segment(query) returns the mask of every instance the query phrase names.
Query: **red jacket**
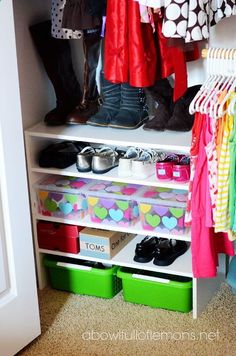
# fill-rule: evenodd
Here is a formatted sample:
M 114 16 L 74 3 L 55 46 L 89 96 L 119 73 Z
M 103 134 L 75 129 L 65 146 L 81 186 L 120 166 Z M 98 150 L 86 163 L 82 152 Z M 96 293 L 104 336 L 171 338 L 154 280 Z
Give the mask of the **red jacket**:
M 145 24 L 140 22 L 139 3 L 133 0 L 108 0 L 107 5 L 106 33 L 105 38 L 105 59 L 104 64 L 105 78 L 109 81 L 116 83 L 129 82 L 131 86 L 140 87 L 147 87 L 153 85 L 156 80 L 163 78 L 175 73 L 175 81 L 174 100 L 183 95 L 187 87 L 187 78 L 186 61 L 197 59 L 199 58 L 199 51 L 195 44 L 193 50 L 189 51 L 184 51 L 183 46 L 179 47 L 169 46 L 168 41 L 163 35 L 161 30 L 162 24 L 162 18 L 156 22 L 156 31 L 154 34 L 150 24 Z

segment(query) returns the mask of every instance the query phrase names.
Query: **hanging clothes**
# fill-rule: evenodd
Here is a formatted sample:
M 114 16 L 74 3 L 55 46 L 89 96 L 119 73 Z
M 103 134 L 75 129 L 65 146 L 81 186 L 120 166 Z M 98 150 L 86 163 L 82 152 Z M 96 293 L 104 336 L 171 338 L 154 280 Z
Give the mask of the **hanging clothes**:
M 106 29 L 105 46 L 105 78 L 114 83 L 129 82 L 130 86 L 141 87 L 146 87 L 151 86 L 159 79 L 165 78 L 174 73 L 175 75 L 175 80 L 174 101 L 186 93 L 187 85 L 187 75 L 186 62 L 194 60 L 199 58 L 198 46 L 194 46 L 185 51 L 183 47 L 171 46 L 167 43 L 167 39 L 162 35 L 162 19 L 159 18 L 155 23 L 155 34 L 153 32 L 150 24 L 140 23 L 140 15 L 139 6 L 137 2 L 133 0 L 108 0 Z
M 234 115 L 233 124 L 233 129 L 230 134 L 229 141 L 230 163 L 230 168 L 229 187 L 229 207 L 230 223 L 230 227 L 234 233 L 235 231 L 236 233 L 236 115 Z M 235 240 L 236 239 L 236 235 L 234 234 L 230 234 L 231 240 Z
M 106 15 L 106 6 L 107 0 L 87 0 L 88 4 L 88 8 L 89 12 L 90 15 L 95 16 L 95 15 L 101 17 Z
M 165 8 L 163 26 L 163 33 L 165 37 L 170 38 L 183 38 L 186 43 L 196 41 L 204 40 L 209 38 L 209 0 L 173 0 L 165 2 Z
M 143 23 L 150 23 L 152 27 L 154 33 L 155 31 L 155 26 L 153 14 L 148 11 L 148 7 L 139 3 L 140 17 L 140 21 Z M 134 0 L 137 1 L 139 0 Z
M 131 86 L 142 87 L 152 86 L 156 79 L 156 68 L 157 62 L 155 44 L 154 46 L 153 32 L 149 24 L 140 23 L 140 15 L 138 3 L 134 1 L 124 0 L 108 0 L 107 5 L 106 31 L 105 40 L 105 63 L 104 67 L 105 77 L 108 81 L 115 83 L 129 82 Z
M 207 161 L 208 176 L 209 180 L 209 186 L 210 196 L 212 224 L 211 223 L 206 226 L 213 226 L 216 218 L 216 205 L 218 190 L 218 160 L 216 146 L 217 128 L 219 120 L 209 119 L 209 123 L 208 132 L 210 136 L 205 148 L 206 149 Z
M 227 232 L 230 228 L 229 203 L 229 186 L 230 164 L 229 139 L 231 133 L 233 129 L 233 116 L 226 114 L 226 118 L 224 126 L 224 133 L 219 161 L 218 170 L 218 190 L 216 204 L 215 232 L 223 231 Z
M 186 43 L 208 39 L 210 36 L 210 27 L 215 25 L 224 18 L 236 15 L 236 5 L 234 0 L 180 0 L 138 0 L 140 4 L 156 8 L 164 7 L 164 13 L 162 31 L 166 38 L 182 38 Z
M 232 243 L 228 240 L 228 235 L 224 233 L 215 233 L 213 227 L 208 227 L 206 217 L 209 213 L 207 204 L 205 203 L 210 201 L 210 195 L 208 179 L 207 160 L 206 152 L 205 148 L 209 142 L 211 135 L 208 134 L 208 129 L 210 126 L 209 117 L 201 114 L 197 115 L 201 121 L 200 130 L 195 130 L 196 138 L 199 142 L 197 159 L 194 177 L 192 184 L 191 201 L 195 203 L 191 205 L 191 213 L 192 217 L 191 228 L 191 240 L 192 262 L 193 273 L 195 278 L 206 278 L 215 277 L 217 273 L 218 257 L 218 253 L 225 253 L 231 256 L 235 255 Z M 192 144 L 197 145 L 194 141 Z
M 74 31 L 70 29 L 62 28 L 62 23 L 63 13 L 66 1 L 67 0 L 52 0 L 51 3 L 51 20 L 52 24 L 51 31 L 52 37 L 56 38 L 65 39 L 80 39 L 83 35 L 82 31 L 76 30 Z
M 231 16 L 236 15 L 236 4 L 235 0 L 212 0 L 210 8 L 210 25 L 213 26 L 223 19 Z
M 189 186 L 187 202 L 186 208 L 185 219 L 185 225 L 187 226 L 191 226 L 192 218 L 191 210 L 192 208 L 192 198 L 193 182 L 195 174 L 198 156 L 199 148 L 199 139 L 203 120 L 203 116 L 201 115 L 197 112 L 195 115 L 194 124 L 193 123 L 192 134 L 191 144 L 190 155 L 190 175 Z
M 94 16 L 90 14 L 91 9 L 89 8 L 88 1 L 86 0 L 67 0 L 65 6 L 63 14 L 62 25 L 63 28 L 68 28 L 74 30 L 86 30 L 91 29 L 98 28 L 101 26 L 102 18 L 98 16 L 94 15 Z

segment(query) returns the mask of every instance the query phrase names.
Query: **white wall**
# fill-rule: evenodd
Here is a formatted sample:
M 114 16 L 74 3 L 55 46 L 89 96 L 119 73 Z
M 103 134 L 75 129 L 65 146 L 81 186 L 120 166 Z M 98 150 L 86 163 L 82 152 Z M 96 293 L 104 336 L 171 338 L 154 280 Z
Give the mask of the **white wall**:
M 28 127 L 42 119 L 49 108 L 52 108 L 54 100 L 51 85 L 47 77 L 40 60 L 36 52 L 28 29 L 29 25 L 37 23 L 46 20 L 50 18 L 50 0 L 39 1 L 33 0 L 13 0 L 17 48 L 18 65 L 20 80 L 20 88 L 22 108 L 23 122 L 24 128 Z
M 236 16 L 232 16 L 232 17 L 224 19 L 215 26 L 211 28 L 209 45 L 210 47 L 231 48 L 236 48 Z M 206 73 L 205 69 L 206 59 L 201 59 L 188 64 L 188 84 L 189 86 L 197 84 L 201 84 L 206 78 Z M 207 46 L 207 42 L 206 44 L 200 44 L 203 48 Z
M 18 63 L 20 79 L 20 84 L 22 104 L 23 124 L 25 128 L 29 127 L 43 119 L 46 113 L 56 106 L 56 99 L 52 85 L 47 76 L 43 67 L 43 64 L 36 51 L 28 29 L 30 25 L 38 23 L 42 21 L 50 19 L 50 12 L 51 0 L 45 0 L 41 1 L 33 0 L 14 0 L 14 12 L 16 33 L 17 49 Z M 71 40 L 75 72 L 81 84 L 83 83 L 83 56 L 80 54 L 83 53 L 82 44 L 82 40 Z

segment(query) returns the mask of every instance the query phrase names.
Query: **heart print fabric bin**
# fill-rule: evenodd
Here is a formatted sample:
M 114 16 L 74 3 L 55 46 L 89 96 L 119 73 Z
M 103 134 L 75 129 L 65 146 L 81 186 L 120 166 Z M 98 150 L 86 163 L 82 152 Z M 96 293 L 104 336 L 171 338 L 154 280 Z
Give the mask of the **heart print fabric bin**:
M 145 187 L 140 193 L 138 198 L 140 217 L 143 229 L 151 231 L 158 231 L 166 233 L 179 234 L 183 234 L 185 231 L 184 220 L 187 197 L 187 191 L 167 188 L 155 187 Z
M 87 212 L 87 203 L 86 198 L 84 192 L 90 180 L 80 178 L 51 175 L 45 178 L 35 185 L 37 193 L 38 206 L 38 210 L 41 215 L 67 219 L 76 220 L 83 218 Z
M 133 184 L 122 183 L 116 182 L 100 182 L 94 184 L 90 186 L 87 192 L 87 198 L 90 216 L 92 221 L 96 223 L 101 223 L 113 225 L 124 226 L 128 226 L 132 225 L 136 223 L 139 217 L 139 211 L 137 203 L 135 199 L 136 194 L 140 187 L 140 186 Z

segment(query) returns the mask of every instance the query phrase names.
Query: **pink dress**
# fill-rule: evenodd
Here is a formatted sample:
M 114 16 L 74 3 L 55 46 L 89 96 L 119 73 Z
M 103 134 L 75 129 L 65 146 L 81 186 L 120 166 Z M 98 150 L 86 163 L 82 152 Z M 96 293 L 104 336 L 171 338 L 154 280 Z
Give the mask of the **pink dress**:
M 192 195 L 192 186 L 196 168 L 199 149 L 199 136 L 201 132 L 201 127 L 204 117 L 198 113 L 196 113 L 195 116 L 194 124 L 192 130 L 192 138 L 190 154 L 190 176 L 189 187 L 187 203 L 185 218 L 185 225 L 187 226 L 191 226 L 192 217 L 191 215 Z
M 217 120 L 213 119 L 210 119 L 208 127 L 209 139 L 208 143 L 207 143 L 205 148 L 207 157 L 208 165 L 209 188 L 210 189 L 211 205 L 212 212 L 213 226 L 214 226 L 215 219 L 216 213 L 216 204 L 218 188 L 218 161 L 216 145 L 217 137 Z M 211 224 L 207 226 L 212 226 L 212 224 Z
M 208 173 L 207 159 L 205 147 L 210 142 L 211 136 L 208 131 L 209 123 L 209 118 L 204 116 L 199 120 L 202 120 L 201 130 L 199 133 L 199 148 L 194 178 L 192 183 L 191 208 L 192 221 L 191 226 L 191 240 L 192 264 L 193 274 L 195 278 L 209 278 L 217 276 L 218 253 L 225 253 L 231 256 L 235 255 L 232 243 L 228 240 L 228 235 L 224 233 L 215 233 L 213 227 L 206 227 L 209 223 L 209 204 L 205 203 L 211 201 L 210 196 Z

